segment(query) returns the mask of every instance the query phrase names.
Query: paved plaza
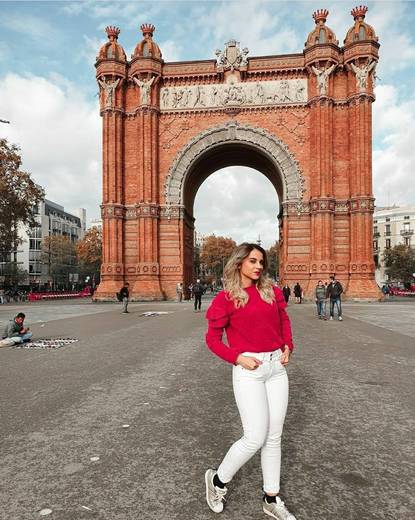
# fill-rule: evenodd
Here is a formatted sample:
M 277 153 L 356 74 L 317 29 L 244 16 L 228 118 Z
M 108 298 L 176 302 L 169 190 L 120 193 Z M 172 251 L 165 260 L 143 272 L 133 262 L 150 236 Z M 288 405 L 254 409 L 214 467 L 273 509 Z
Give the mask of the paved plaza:
M 215 466 L 233 441 L 240 437 L 241 427 L 231 388 L 231 366 L 214 357 L 204 345 L 205 313 L 192 313 L 192 303 L 131 303 L 129 315 L 122 315 L 118 304 L 96 304 L 89 302 L 43 302 L 34 304 L 0 306 L 0 327 L 19 310 L 23 310 L 36 338 L 73 337 L 80 341 L 56 350 L 0 349 L 1 401 L 0 520 L 36 520 L 44 509 L 53 510 L 47 517 L 56 520 L 200 520 L 216 518 L 204 502 L 204 469 Z M 282 493 L 298 520 L 408 520 L 415 517 L 414 476 L 415 301 L 344 304 L 344 321 L 319 321 L 313 304 L 289 305 L 297 349 L 288 368 L 290 381 L 290 400 L 283 441 Z M 253 520 L 266 518 L 262 511 L 260 462 L 257 454 L 237 475 L 231 485 L 223 520 Z M 158 317 L 141 316 L 145 311 L 168 311 Z

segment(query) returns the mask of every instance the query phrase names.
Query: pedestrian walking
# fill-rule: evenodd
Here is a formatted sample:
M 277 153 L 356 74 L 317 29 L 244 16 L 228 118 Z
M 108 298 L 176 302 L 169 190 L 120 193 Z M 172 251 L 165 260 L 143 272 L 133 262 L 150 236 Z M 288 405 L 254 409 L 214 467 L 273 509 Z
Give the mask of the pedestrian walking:
M 289 302 L 289 299 L 291 294 L 291 290 L 288 284 L 285 284 L 282 290 L 284 297 L 285 301 L 288 305 Z
M 299 283 L 297 282 L 294 287 L 294 291 L 295 301 L 296 303 L 301 304 L 302 300 L 303 291 Z
M 194 312 L 200 312 L 201 310 L 201 302 L 204 291 L 203 285 L 201 284 L 200 279 L 197 279 L 197 280 L 193 287 L 194 301 Z
M 13 340 L 14 344 L 17 344 L 30 341 L 32 336 L 29 327 L 24 327 L 25 314 L 22 312 L 20 312 L 11 320 L 7 324 L 2 337 L 4 339 L 9 339 Z
M 117 296 L 118 296 L 119 301 L 123 302 L 122 303 L 122 309 L 123 307 L 122 313 L 128 313 L 129 293 L 129 284 L 127 281 L 122 288 L 121 287 L 120 291 Z
M 340 282 L 336 279 L 334 275 L 330 277 L 331 282 L 328 284 L 327 291 L 327 296 L 330 300 L 330 320 L 333 320 L 334 316 L 334 307 L 337 307 L 338 320 L 342 322 L 342 316 L 341 295 L 343 292 L 343 288 Z
M 179 282 L 176 287 L 177 300 L 180 304 L 182 302 L 183 298 L 183 283 Z
M 276 520 L 295 520 L 294 516 L 289 512 L 280 496 L 281 437 L 288 401 L 288 379 L 285 366 L 288 362 L 293 346 L 290 322 L 285 310 L 286 304 L 281 290 L 273 285 L 267 274 L 267 259 L 265 250 L 257 244 L 243 243 L 233 251 L 224 270 L 224 290 L 217 294 L 207 312 L 208 326 L 206 341 L 209 348 L 223 360 L 233 364 L 233 388 L 243 427 L 243 436 L 232 445 L 217 469 L 208 469 L 205 474 L 206 497 L 209 508 L 216 513 L 222 513 L 229 483 L 240 468 L 260 449 L 263 481 L 263 511 Z M 222 342 L 223 330 L 227 333 L 228 347 Z
M 321 319 L 325 318 L 325 309 L 326 293 L 326 289 L 322 281 L 323 280 L 319 280 L 315 290 L 315 299 L 317 307 L 317 315 L 319 319 Z

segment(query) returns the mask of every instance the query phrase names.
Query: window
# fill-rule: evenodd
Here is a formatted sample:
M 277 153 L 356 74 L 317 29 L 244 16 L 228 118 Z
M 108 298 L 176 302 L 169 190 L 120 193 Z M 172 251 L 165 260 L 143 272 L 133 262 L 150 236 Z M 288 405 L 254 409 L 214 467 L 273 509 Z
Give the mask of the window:
M 409 247 L 411 245 L 410 243 L 411 241 L 409 237 L 405 237 L 404 240 L 404 245 Z
M 376 218 L 374 221 L 374 224 L 377 224 L 378 222 L 378 221 Z
M 386 236 L 390 236 L 391 234 L 391 229 L 389 228 L 391 228 L 390 224 L 387 224 L 385 227 L 385 234 Z
M 390 222 L 390 218 L 388 216 L 386 219 L 386 222 Z
M 386 249 L 390 249 L 391 247 L 391 241 L 390 239 L 386 239 Z
M 404 220 L 410 220 L 410 216 L 404 216 Z
M 41 249 L 41 240 L 37 239 L 30 239 L 29 242 L 29 249 L 32 250 L 40 251 Z
M 379 241 L 375 240 L 373 242 L 373 249 L 376 250 L 378 249 L 378 242 Z

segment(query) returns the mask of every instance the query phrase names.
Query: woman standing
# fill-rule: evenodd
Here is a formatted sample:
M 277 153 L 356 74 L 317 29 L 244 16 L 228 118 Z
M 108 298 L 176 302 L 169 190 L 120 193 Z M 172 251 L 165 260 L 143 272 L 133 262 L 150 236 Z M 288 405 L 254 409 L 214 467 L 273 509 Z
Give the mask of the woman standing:
M 222 512 L 228 484 L 239 469 L 260 449 L 263 480 L 263 512 L 278 520 L 296 520 L 279 496 L 280 484 L 281 438 L 288 401 L 288 380 L 285 366 L 288 362 L 293 348 L 290 322 L 285 310 L 286 304 L 281 290 L 273 285 L 267 274 L 267 262 L 265 250 L 256 244 L 243 243 L 234 250 L 224 270 L 224 290 L 216 296 L 207 312 L 209 325 L 206 337 L 207 346 L 223 360 L 233 364 L 233 388 L 243 427 L 243 436 L 231 446 L 217 470 L 209 469 L 205 473 L 206 497 L 210 509 L 217 513 Z M 221 341 L 225 329 L 229 347 Z
M 296 303 L 302 304 L 302 296 L 303 292 L 301 287 L 298 281 L 294 287 L 294 294 Z

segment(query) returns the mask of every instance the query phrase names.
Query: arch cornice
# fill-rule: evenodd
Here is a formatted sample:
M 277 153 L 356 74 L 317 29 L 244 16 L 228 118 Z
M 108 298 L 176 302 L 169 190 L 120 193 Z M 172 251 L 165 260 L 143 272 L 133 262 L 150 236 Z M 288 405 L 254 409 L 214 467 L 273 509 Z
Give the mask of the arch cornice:
M 251 145 L 266 155 L 275 165 L 281 177 L 283 188 L 283 203 L 288 202 L 301 203 L 304 192 L 304 178 L 298 162 L 282 141 L 272 134 L 261 128 L 241 124 L 235 120 L 227 123 L 209 128 L 192 138 L 177 155 L 169 170 L 165 184 L 165 195 L 167 204 L 176 205 L 183 205 L 183 192 L 186 179 L 192 166 L 196 159 L 209 150 L 222 144 L 238 143 Z

